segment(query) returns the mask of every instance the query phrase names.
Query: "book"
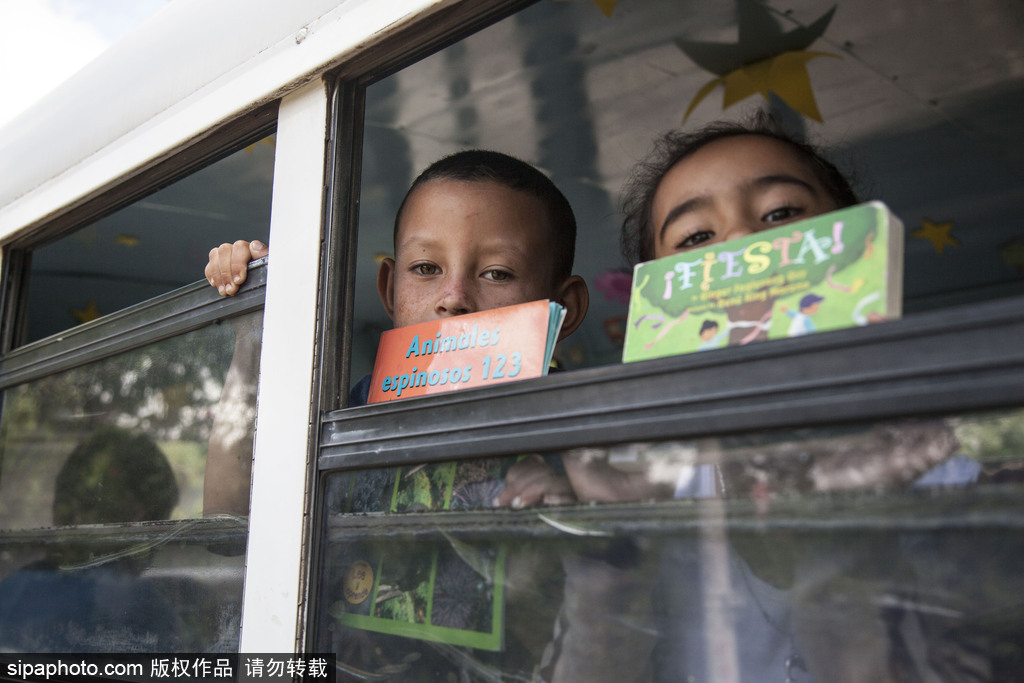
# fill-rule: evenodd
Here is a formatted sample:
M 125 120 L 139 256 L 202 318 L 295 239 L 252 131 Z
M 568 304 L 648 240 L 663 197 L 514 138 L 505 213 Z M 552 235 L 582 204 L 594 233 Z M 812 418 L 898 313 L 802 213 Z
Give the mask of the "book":
M 565 314 L 564 307 L 547 299 L 391 329 L 381 335 L 367 402 L 375 403 L 475 387 L 487 386 L 542 376 L 547 373 Z
M 904 233 L 901 221 L 881 202 L 868 202 L 705 248 L 688 251 L 637 265 L 634 270 L 622 362 L 629 362 L 855 326 L 900 317 L 902 308 L 903 248 Z
M 501 650 L 504 640 L 504 600 L 506 549 L 499 541 L 465 541 L 444 533 L 442 539 L 391 539 L 348 540 L 333 547 L 341 555 L 334 560 L 340 571 L 340 592 L 328 611 L 342 625 L 387 634 L 492 651 Z M 390 470 L 372 470 L 354 473 L 349 480 L 348 513 L 372 513 L 395 514 L 489 508 L 516 457 L 427 464 Z

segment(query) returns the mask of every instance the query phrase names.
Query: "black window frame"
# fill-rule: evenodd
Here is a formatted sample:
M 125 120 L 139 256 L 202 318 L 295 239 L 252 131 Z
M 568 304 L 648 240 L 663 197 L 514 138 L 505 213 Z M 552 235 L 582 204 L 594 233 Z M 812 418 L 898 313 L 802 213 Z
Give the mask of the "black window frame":
M 579 370 L 502 386 L 331 412 L 324 416 L 318 468 L 325 470 L 394 466 L 422 462 L 659 439 L 683 439 L 768 430 L 833 425 L 1024 406 L 1024 297 L 1013 298 L 925 313 L 877 325 L 637 363 Z

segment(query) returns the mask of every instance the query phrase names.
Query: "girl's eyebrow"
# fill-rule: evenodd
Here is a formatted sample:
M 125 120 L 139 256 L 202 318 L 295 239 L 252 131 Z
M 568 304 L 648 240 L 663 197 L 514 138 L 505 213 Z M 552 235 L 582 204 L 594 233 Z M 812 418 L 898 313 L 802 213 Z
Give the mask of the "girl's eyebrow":
M 746 184 L 749 187 L 760 190 L 779 185 L 795 185 L 800 187 L 815 196 L 819 194 L 818 190 L 810 183 L 796 176 L 788 174 L 773 174 L 771 175 L 763 176 L 753 179 Z
M 667 214 L 659 230 L 659 240 L 663 240 L 665 233 L 670 225 L 684 215 L 693 212 L 711 204 L 710 198 L 706 196 L 699 196 L 687 200 L 673 207 Z
M 760 191 L 779 185 L 794 185 L 803 189 L 817 198 L 819 191 L 810 183 L 794 175 L 781 173 L 757 177 L 744 183 L 744 187 Z M 664 239 L 665 233 L 670 225 L 684 215 L 693 212 L 710 204 L 710 197 L 704 196 L 698 196 L 685 201 L 677 205 L 670 210 L 658 231 L 660 239 Z

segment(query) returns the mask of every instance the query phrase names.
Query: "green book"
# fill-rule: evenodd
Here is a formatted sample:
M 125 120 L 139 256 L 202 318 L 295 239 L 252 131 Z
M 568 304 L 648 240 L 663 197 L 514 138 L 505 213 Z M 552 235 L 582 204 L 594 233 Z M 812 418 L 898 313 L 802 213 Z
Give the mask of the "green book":
M 881 202 L 868 202 L 702 249 L 695 249 L 635 266 L 622 362 L 629 362 L 862 325 L 899 318 L 902 304 L 902 262 L 904 233 L 901 221 Z
M 506 549 L 500 542 L 460 540 L 442 532 L 442 540 L 396 540 L 384 537 L 378 542 L 363 540 L 345 543 L 345 568 L 338 597 L 329 612 L 340 624 L 371 631 L 493 651 L 501 650 L 504 640 L 504 596 Z M 513 458 L 505 461 L 460 461 L 399 468 L 385 490 L 379 490 L 372 507 L 351 510 L 360 513 L 381 505 L 383 514 L 424 513 L 477 508 L 476 501 L 467 499 L 485 467 L 489 470 L 484 480 L 501 482 Z M 353 489 L 380 485 L 379 471 L 368 471 L 363 477 L 358 472 L 350 484 Z M 484 504 L 490 505 L 491 493 Z

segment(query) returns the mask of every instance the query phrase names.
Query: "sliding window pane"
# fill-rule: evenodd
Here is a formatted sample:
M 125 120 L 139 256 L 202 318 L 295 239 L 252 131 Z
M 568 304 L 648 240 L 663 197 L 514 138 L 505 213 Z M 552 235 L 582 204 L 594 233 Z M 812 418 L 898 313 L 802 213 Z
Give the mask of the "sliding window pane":
M 335 650 L 341 664 L 369 676 L 399 673 L 403 680 L 458 680 L 464 676 L 506 680 L 621 681 L 646 680 L 835 680 L 840 671 L 854 680 L 1011 680 L 1024 662 L 1024 592 L 1020 580 L 1024 543 L 1020 520 L 1024 507 L 1024 411 L 777 432 L 679 442 L 636 443 L 547 454 L 329 474 L 317 647 Z M 579 503 L 515 508 L 502 495 L 527 470 L 569 480 Z
M 10 389 L 4 393 L 0 440 L 0 549 L 0 649 L 12 651 L 209 651 L 235 648 L 241 600 L 262 312 L 252 313 Z

